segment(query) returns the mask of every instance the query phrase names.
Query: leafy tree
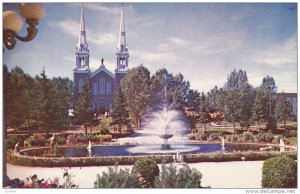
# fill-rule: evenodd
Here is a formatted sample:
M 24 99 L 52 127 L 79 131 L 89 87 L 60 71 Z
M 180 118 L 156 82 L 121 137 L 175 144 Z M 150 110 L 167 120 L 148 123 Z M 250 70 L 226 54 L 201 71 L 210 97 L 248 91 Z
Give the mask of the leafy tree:
M 131 117 L 134 118 L 136 125 L 140 127 L 141 125 L 141 120 L 143 117 L 147 112 L 150 106 L 151 95 L 150 84 L 150 73 L 148 69 L 142 66 L 140 66 L 130 70 L 123 80 L 121 84 L 122 90 L 126 99 L 127 109 Z
M 200 94 L 197 90 L 189 89 L 188 92 L 187 97 L 186 101 L 187 99 L 186 105 L 187 107 L 191 107 L 197 112 L 201 111 L 200 110 L 200 103 L 201 99 L 200 98 Z
M 202 175 L 198 170 L 194 169 L 190 169 L 188 165 L 183 165 L 178 171 L 175 165 L 171 164 L 167 167 L 164 163 L 162 166 L 162 170 L 160 174 L 156 179 L 155 183 L 155 187 L 160 188 L 201 188 L 201 181 Z
M 113 122 L 112 124 L 118 125 L 119 132 L 121 133 L 121 129 L 122 125 L 126 125 L 129 123 L 128 119 L 129 115 L 127 110 L 126 109 L 126 100 L 121 87 L 119 87 L 115 95 L 114 101 L 113 103 L 113 107 L 112 114 Z
M 186 104 L 190 83 L 187 81 L 185 81 L 183 76 L 180 72 L 179 74 L 175 75 L 171 83 L 170 82 L 169 90 L 170 98 L 168 99 L 169 101 L 169 108 L 179 110 L 183 110 L 184 106 L 186 106 Z
M 238 89 L 242 91 L 246 90 L 250 87 L 250 83 L 249 85 L 246 71 L 241 70 L 237 71 L 235 68 L 228 76 L 227 81 L 224 87 L 224 88 L 226 91 L 234 89 Z
M 97 178 L 97 179 L 95 182 L 95 188 L 141 188 L 141 185 L 139 181 L 138 176 L 135 175 L 137 174 L 130 173 L 129 169 L 121 170 L 123 169 L 118 170 L 117 167 L 113 168 L 109 167 L 108 173 L 104 172 L 102 172 L 102 176 L 101 177 L 98 173 Z
M 273 77 L 268 75 L 267 76 L 263 78 L 262 83 L 260 86 L 261 89 L 268 95 L 269 99 L 269 117 L 272 116 L 272 112 L 273 112 L 275 106 L 274 99 L 275 94 L 277 90 L 277 86 Z M 273 106 L 273 110 L 272 108 Z
M 140 159 L 142 160 L 138 160 L 134 163 L 133 170 L 133 174 L 134 174 L 139 177 L 139 180 L 143 188 L 147 188 L 152 187 L 153 189 L 154 185 L 155 177 L 159 175 L 159 169 L 157 164 L 155 161 L 148 159 Z
M 170 94 L 169 90 L 171 83 L 173 79 L 173 75 L 169 73 L 168 72 L 165 68 L 158 70 L 151 78 L 151 86 L 150 84 L 151 92 L 151 105 L 153 109 L 159 108 L 164 104 L 162 103 L 166 103 L 165 101 L 167 101 L 167 102 L 166 106 L 170 105 L 169 104 Z
M 284 126 L 285 128 L 286 121 L 291 117 L 293 109 L 291 104 L 290 103 L 284 95 L 284 93 L 282 93 L 279 99 L 279 104 L 277 110 L 277 118 L 282 121 L 284 122 Z
M 92 110 L 89 87 L 87 83 L 86 83 L 83 85 L 83 89 L 81 93 L 79 93 L 79 97 L 78 95 L 75 100 L 74 113 L 75 119 L 75 123 L 79 124 L 84 125 L 85 129 L 85 135 L 87 135 L 87 127 L 93 124 L 93 110 Z
M 252 109 L 252 119 L 257 122 L 257 127 L 259 130 L 262 120 L 266 119 L 268 114 L 268 108 L 267 104 L 268 100 L 266 96 L 265 96 L 263 92 L 258 91 L 258 92 L 255 98 Z
M 200 98 L 200 105 L 199 120 L 204 126 L 204 129 L 206 133 L 206 125 L 209 121 L 209 117 L 207 107 L 207 103 L 206 98 L 204 94 L 204 92 L 202 92 L 202 94 Z
M 209 91 L 207 95 L 208 107 L 211 112 L 220 111 L 224 112 L 225 102 L 226 94 L 223 88 L 219 88 L 219 90 L 217 86 L 216 86 L 211 90 Z
M 238 89 L 234 89 L 228 92 L 227 91 L 227 95 L 225 99 L 225 111 L 224 115 L 227 120 L 233 123 L 233 127 L 235 131 L 235 122 L 239 121 L 241 114 L 242 107 L 241 100 L 241 94 Z
M 265 188 L 297 188 L 297 163 L 292 159 L 288 157 L 284 156 L 278 156 L 266 160 L 263 164 L 262 173 L 262 187 Z
M 30 99 L 32 102 L 32 97 L 29 92 L 33 85 L 33 81 L 31 77 L 24 73 L 22 69 L 18 67 L 13 68 L 10 73 L 5 64 L 3 67 L 4 84 L 3 88 L 4 96 L 4 115 L 5 129 L 9 126 L 19 128 L 22 126 L 26 125 L 26 120 L 29 120 L 32 113 L 32 109 L 30 106 Z

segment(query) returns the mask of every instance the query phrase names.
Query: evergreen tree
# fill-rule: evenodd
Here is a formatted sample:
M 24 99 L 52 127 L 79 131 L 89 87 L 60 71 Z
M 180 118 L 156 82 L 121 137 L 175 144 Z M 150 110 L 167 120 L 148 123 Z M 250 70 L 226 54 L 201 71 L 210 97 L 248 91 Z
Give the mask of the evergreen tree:
M 74 120 L 76 124 L 83 125 L 85 129 L 85 135 L 87 135 L 87 128 L 93 124 L 93 111 L 92 109 L 90 96 L 89 85 L 86 83 L 84 83 L 82 91 L 75 97 L 74 110 L 74 116 L 75 116 Z
M 69 79 L 67 78 L 63 78 L 59 77 L 57 78 L 53 78 L 51 81 L 51 87 L 53 91 L 53 107 L 54 111 L 53 126 L 56 129 L 63 129 L 67 128 L 69 121 L 68 115 L 68 111 L 70 103 L 71 95 L 71 83 Z
M 265 93 L 261 90 L 258 90 L 251 110 L 252 114 L 252 119 L 257 122 L 257 128 L 259 129 L 262 121 L 267 119 L 268 117 L 268 98 Z
M 121 87 L 119 87 L 116 93 L 114 98 L 112 114 L 113 122 L 112 124 L 118 125 L 119 132 L 121 133 L 121 129 L 122 125 L 126 125 L 129 123 L 128 119 L 129 115 L 127 110 L 126 109 L 126 100 Z
M 279 99 L 279 104 L 277 108 L 277 112 L 276 110 L 277 115 L 276 115 L 279 120 L 283 121 L 284 125 L 285 128 L 286 121 L 291 117 L 293 109 L 292 110 L 292 105 L 290 103 L 284 95 L 284 93 L 281 93 L 281 95 Z
M 273 77 L 268 75 L 267 76 L 263 78 L 262 83 L 260 86 L 261 89 L 268 95 L 269 101 L 269 113 L 268 117 L 271 117 L 274 112 L 275 104 L 274 100 L 275 94 L 277 90 L 277 86 L 275 81 Z
M 204 129 L 206 133 L 206 125 L 209 121 L 209 117 L 207 107 L 207 103 L 206 98 L 204 94 L 204 92 L 202 92 L 202 94 L 200 98 L 200 105 L 199 120 L 204 126 Z
M 46 75 L 46 74 L 44 69 L 40 75 L 42 77 L 37 77 L 37 89 L 38 91 L 37 106 L 35 110 L 35 115 L 38 127 L 42 130 L 44 130 L 48 133 L 50 132 L 49 131 L 54 129 L 53 121 L 54 119 L 53 97 L 53 91 L 51 87 L 50 82 Z

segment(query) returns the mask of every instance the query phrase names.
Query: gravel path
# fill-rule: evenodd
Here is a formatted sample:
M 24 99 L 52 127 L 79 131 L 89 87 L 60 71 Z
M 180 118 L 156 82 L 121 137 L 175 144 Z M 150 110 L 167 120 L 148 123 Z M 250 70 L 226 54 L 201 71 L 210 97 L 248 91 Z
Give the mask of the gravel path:
M 190 167 L 198 169 L 203 175 L 201 186 L 210 186 L 213 188 L 261 188 L 261 172 L 263 161 L 247 161 L 245 162 L 239 161 L 237 162 L 217 162 L 219 163 L 211 162 L 195 163 L 189 164 Z M 26 167 L 7 164 L 7 171 L 8 175 L 11 179 L 16 178 L 24 179 L 30 175 L 37 174 L 39 178 L 50 178 L 59 177 L 61 178 L 64 171 L 63 168 L 59 167 L 46 168 L 44 167 Z M 107 166 L 92 166 L 90 167 L 73 167 L 68 171 L 76 176 L 74 178 L 74 183 L 79 185 L 80 188 L 93 188 L 94 182 L 96 179 L 96 175 L 103 172 L 108 170 Z M 133 168 L 129 165 L 127 166 L 118 166 L 121 168 Z

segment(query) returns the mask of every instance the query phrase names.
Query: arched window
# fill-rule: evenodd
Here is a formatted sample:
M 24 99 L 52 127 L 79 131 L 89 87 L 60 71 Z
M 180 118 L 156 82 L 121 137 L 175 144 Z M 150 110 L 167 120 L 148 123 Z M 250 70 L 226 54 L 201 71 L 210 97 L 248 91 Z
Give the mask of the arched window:
M 96 95 L 98 94 L 98 84 L 99 83 L 95 82 L 93 84 L 93 94 Z
M 78 86 L 79 92 L 82 92 L 83 86 L 83 79 L 79 79 Z
M 105 80 L 104 79 L 100 79 L 100 95 L 104 95 L 105 93 Z
M 106 93 L 107 95 L 111 95 L 111 82 L 107 82 L 106 85 Z

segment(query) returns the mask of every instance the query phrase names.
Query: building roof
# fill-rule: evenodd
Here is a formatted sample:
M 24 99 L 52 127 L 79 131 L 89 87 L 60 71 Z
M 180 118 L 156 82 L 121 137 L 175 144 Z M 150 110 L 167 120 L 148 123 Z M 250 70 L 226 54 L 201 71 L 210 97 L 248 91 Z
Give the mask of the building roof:
M 91 74 L 91 78 L 95 76 L 102 71 L 103 71 L 110 76 L 110 77 L 115 78 L 115 75 L 106 68 L 104 64 L 101 64 L 99 68 Z

